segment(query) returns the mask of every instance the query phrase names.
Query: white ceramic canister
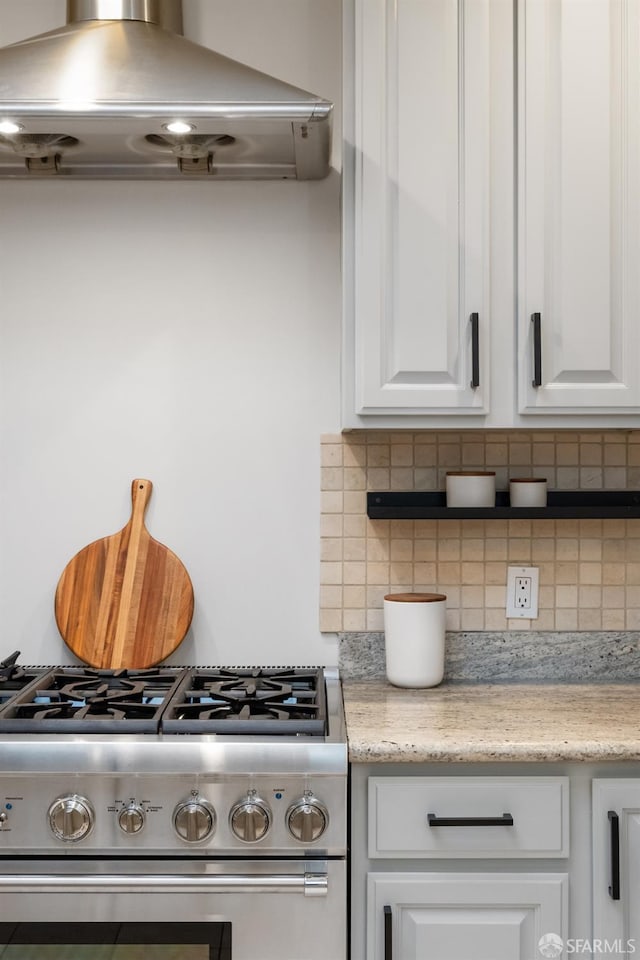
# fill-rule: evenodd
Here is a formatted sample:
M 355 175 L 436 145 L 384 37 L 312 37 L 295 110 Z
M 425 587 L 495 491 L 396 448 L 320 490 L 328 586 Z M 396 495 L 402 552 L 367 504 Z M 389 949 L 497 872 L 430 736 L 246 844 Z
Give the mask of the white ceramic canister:
M 448 507 L 495 507 L 495 471 L 448 471 L 446 475 L 446 503 Z
M 547 481 L 543 478 L 512 478 L 509 485 L 510 497 L 510 504 L 514 507 L 545 507 L 547 503 Z
M 446 595 L 433 593 L 400 593 L 384 596 L 385 655 L 387 680 L 396 686 L 417 688 L 435 686 L 443 680 L 444 670 Z

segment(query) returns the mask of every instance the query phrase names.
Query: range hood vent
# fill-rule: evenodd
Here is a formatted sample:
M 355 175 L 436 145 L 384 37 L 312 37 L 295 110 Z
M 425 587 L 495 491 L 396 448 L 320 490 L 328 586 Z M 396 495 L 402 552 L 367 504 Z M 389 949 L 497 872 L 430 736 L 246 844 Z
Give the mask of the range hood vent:
M 68 0 L 66 26 L 0 49 L 0 178 L 55 177 L 89 179 L 199 180 L 238 179 L 321 179 L 329 172 L 332 103 L 183 38 L 181 0 Z

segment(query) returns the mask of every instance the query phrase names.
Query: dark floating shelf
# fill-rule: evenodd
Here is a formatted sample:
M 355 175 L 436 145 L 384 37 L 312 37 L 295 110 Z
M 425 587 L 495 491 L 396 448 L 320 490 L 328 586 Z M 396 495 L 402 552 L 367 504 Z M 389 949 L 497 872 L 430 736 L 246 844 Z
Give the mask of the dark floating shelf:
M 548 491 L 547 507 L 510 507 L 508 491 L 497 491 L 496 496 L 496 506 L 489 508 L 451 508 L 446 506 L 446 492 L 367 492 L 367 516 L 372 519 L 514 519 L 633 518 L 640 517 L 640 491 L 600 491 Z

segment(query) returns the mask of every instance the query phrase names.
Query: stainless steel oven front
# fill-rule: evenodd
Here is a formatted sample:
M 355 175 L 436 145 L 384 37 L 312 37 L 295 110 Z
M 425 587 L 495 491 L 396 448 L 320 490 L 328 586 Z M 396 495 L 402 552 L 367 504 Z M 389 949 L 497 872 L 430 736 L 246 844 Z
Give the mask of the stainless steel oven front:
M 0 954 L 4 960 L 153 960 L 342 960 L 346 954 L 346 869 L 344 860 L 226 860 L 114 859 L 48 858 L 41 860 L 6 860 L 0 864 Z

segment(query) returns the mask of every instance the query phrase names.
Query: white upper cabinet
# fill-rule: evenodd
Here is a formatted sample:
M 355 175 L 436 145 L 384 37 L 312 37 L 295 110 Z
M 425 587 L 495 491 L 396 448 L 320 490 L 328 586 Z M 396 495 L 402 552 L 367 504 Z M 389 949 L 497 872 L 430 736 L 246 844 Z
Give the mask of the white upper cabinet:
M 640 413 L 640 5 L 637 0 L 520 0 L 518 13 L 519 139 L 519 409 L 522 414 L 552 411 L 588 413 Z
M 358 413 L 432 411 L 478 415 L 487 413 L 489 370 L 489 0 L 396 0 L 355 0 L 355 108 L 356 196 L 354 281 L 356 354 L 355 406 Z
M 638 427 L 640 413 L 640 0 L 345 0 L 345 173 L 344 264 L 345 270 L 344 427 Z

